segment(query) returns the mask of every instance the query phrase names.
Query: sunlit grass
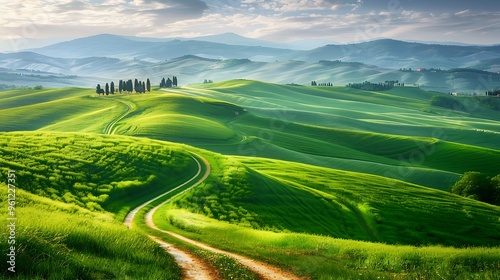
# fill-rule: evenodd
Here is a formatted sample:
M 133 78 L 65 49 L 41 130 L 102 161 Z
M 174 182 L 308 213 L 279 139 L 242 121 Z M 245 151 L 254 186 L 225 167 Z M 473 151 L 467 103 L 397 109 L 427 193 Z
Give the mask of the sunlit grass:
M 126 228 L 109 213 L 96 213 L 75 205 L 58 202 L 17 189 L 16 212 L 18 219 L 16 223 L 16 279 L 180 279 L 180 269 L 175 263 L 172 257 L 167 254 L 153 241 L 138 232 Z M 1 202 L 7 204 L 3 198 L 7 197 L 7 186 L 0 183 Z M 2 261 L 3 275 L 7 276 L 7 263 Z M 2 242 L 0 246 L 3 252 L 7 252 L 8 243 Z M 2 220 L 6 220 L 7 216 L 4 212 L 1 216 Z M 5 227 L 1 232 L 6 233 Z
M 92 134 L 82 134 L 55 132 L 12 132 L 10 133 L 0 133 L 0 147 L 2 170 L 0 177 L 6 182 L 7 168 L 17 170 L 18 180 L 20 188 L 51 199 L 77 205 L 92 210 L 101 211 L 105 210 L 115 213 L 120 217 L 124 216 L 130 209 L 146 200 L 162 193 L 196 173 L 194 161 L 182 150 L 183 146 L 178 144 L 170 144 L 138 138 Z
M 155 223 L 163 228 L 182 232 L 182 234 L 223 249 L 245 254 L 258 259 L 282 266 L 299 275 L 308 276 L 314 279 L 413 279 L 417 278 L 434 279 L 495 279 L 497 271 L 500 267 L 500 248 L 487 248 L 483 247 L 469 248 L 457 248 L 437 246 L 428 246 L 418 247 L 364 242 L 313 235 L 294 233 L 280 233 L 268 231 L 256 230 L 224 222 L 214 220 L 199 214 L 195 214 L 179 209 L 170 209 L 165 205 L 155 217 Z M 179 231 L 179 224 L 183 229 Z

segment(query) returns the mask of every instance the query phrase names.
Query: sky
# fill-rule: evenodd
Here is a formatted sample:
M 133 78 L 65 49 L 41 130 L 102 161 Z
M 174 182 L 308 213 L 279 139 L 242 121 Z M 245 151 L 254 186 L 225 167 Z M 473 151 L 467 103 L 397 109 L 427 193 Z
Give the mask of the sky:
M 340 43 L 347 43 L 373 40 L 380 38 L 390 38 L 411 41 L 442 42 L 457 42 L 469 44 L 500 44 L 500 1 L 496 0 L 297 0 L 277 0 L 273 1 L 253 0 L 73 0 L 0 0 L 3 2 L 0 20 L 0 40 L 10 40 L 14 47 L 23 48 L 22 44 L 29 38 L 44 40 L 48 38 L 77 38 L 105 33 L 121 35 L 162 38 L 181 37 L 194 37 L 232 32 L 247 37 L 278 42 L 317 39 Z

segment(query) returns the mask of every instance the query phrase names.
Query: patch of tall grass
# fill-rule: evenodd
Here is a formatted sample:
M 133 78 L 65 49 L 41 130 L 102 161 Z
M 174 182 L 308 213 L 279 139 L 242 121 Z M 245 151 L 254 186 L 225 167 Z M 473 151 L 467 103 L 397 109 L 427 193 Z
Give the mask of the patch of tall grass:
M 181 145 L 130 137 L 56 132 L 13 132 L 9 133 L 0 133 L 1 172 L 0 179 L 6 181 L 7 168 L 17 170 L 19 187 L 41 196 L 48 197 L 54 200 L 69 203 L 95 211 L 108 211 L 122 215 L 133 206 L 167 190 L 195 173 L 195 164 L 186 152 L 182 151 Z
M 16 212 L 17 219 L 16 230 L 16 278 L 21 279 L 181 279 L 181 273 L 173 258 L 169 255 L 153 241 L 136 231 L 130 230 L 114 219 L 112 214 L 104 212 L 97 213 L 73 204 L 58 202 L 17 189 Z M 0 183 L 1 202 L 6 204 L 7 186 Z M 2 262 L 3 273 L 4 277 L 9 275 L 6 262 Z M 2 252 L 6 252 L 9 245 L 5 242 L 1 242 L 0 248 Z M 5 221 L 8 215 L 1 213 L 0 218 Z M 2 232 L 7 231 L 4 226 Z
M 500 268 L 500 247 L 473 247 L 457 248 L 441 246 L 419 246 L 397 245 L 340 239 L 323 236 L 295 233 L 281 233 L 251 229 L 222 221 L 217 221 L 202 215 L 191 213 L 185 210 L 172 208 L 173 205 L 166 205 L 158 210 L 154 218 L 156 224 L 162 228 L 173 230 L 216 247 L 240 253 L 281 266 L 294 272 L 299 275 L 319 279 L 496 279 L 497 273 Z M 179 224 L 183 224 L 184 229 L 180 229 L 170 223 L 173 218 Z

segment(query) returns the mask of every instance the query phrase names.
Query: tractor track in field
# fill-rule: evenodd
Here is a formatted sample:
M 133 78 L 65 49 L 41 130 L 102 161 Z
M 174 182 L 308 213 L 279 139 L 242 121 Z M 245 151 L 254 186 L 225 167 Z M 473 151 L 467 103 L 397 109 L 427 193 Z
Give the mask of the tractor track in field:
M 145 217 L 147 226 L 157 231 L 168 234 L 173 237 L 181 241 L 218 254 L 223 254 L 234 259 L 258 275 L 260 279 L 267 280 L 285 279 L 290 280 L 297 280 L 302 279 L 297 276 L 278 268 L 263 262 L 251 259 L 247 257 L 215 248 L 175 233 L 158 228 L 153 221 L 153 215 L 159 208 L 169 202 L 177 196 L 201 184 L 209 175 L 211 170 L 210 165 L 206 159 L 196 154 L 192 153 L 191 157 L 195 160 L 198 166 L 198 172 L 189 180 L 173 189 L 166 192 L 140 205 L 130 212 L 125 218 L 124 223 L 127 227 L 132 228 L 134 218 L 139 211 L 144 207 L 157 200 L 162 198 L 187 185 L 193 184 L 181 192 L 170 197 L 149 211 Z M 158 243 L 169 253 L 173 256 L 183 271 L 183 279 L 192 279 L 201 280 L 218 279 L 217 272 L 203 260 L 184 250 L 179 249 L 155 236 L 149 235 L 150 238 Z M 206 171 L 200 179 L 193 183 L 200 175 L 202 171 L 202 167 L 200 162 L 196 157 L 200 159 L 206 167 Z
M 113 100 L 119 102 L 126 105 L 127 106 L 127 110 L 119 116 L 114 119 L 110 122 L 108 124 L 103 131 L 104 135 L 105 134 L 111 135 L 114 134 L 114 127 L 116 124 L 118 122 L 124 118 L 132 111 L 133 107 L 133 105 L 132 104 L 122 100 L 117 100 Z

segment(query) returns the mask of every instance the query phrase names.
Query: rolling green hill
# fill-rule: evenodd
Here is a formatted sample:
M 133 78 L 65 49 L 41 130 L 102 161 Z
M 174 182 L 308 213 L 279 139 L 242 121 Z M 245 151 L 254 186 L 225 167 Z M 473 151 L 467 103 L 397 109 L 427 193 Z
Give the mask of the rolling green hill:
M 470 245 L 481 246 L 500 246 L 499 232 L 500 208 L 443 192 L 378 176 L 317 167 L 289 162 L 241 157 L 234 157 L 223 160 L 219 167 L 221 173 L 203 187 L 197 188 L 178 201 L 176 206 L 207 215 L 212 218 L 258 229 L 270 229 L 278 231 L 308 233 L 347 239 L 374 241 L 393 244 L 426 245 L 430 244 L 456 246 Z
M 0 182 L 7 182 L 8 169 L 15 171 L 15 213 L 18 218 L 16 230 L 18 277 L 24 279 L 88 279 L 133 278 L 180 279 L 180 270 L 172 258 L 145 235 L 128 229 L 121 224 L 126 213 L 139 204 L 170 189 L 195 174 L 195 164 L 185 151 L 183 145 L 153 141 L 146 139 L 92 134 L 57 132 L 12 132 L 0 134 Z M 1 202 L 7 204 L 7 186 L 1 183 Z M 7 252 L 8 242 L 1 242 L 2 251 Z M 3 272 L 7 272 L 6 262 L 2 262 Z M 5 211 L 1 216 L 5 221 L 8 217 Z M 5 227 L 1 232 L 8 233 Z
M 497 252 L 500 245 L 500 208 L 448 193 L 449 187 L 466 171 L 480 171 L 491 176 L 499 174 L 497 164 L 500 160 L 500 115 L 482 104 L 478 98 L 456 98 L 463 105 L 460 111 L 431 106 L 430 99 L 439 93 L 424 91 L 417 88 L 399 87 L 383 92 L 364 91 L 340 87 L 309 87 L 273 84 L 244 80 L 231 81 L 154 91 L 146 94 L 116 94 L 112 96 L 96 96 L 93 90 L 76 88 L 0 91 L 0 182 L 5 182 L 8 167 L 17 171 L 21 199 L 19 213 L 31 217 L 51 217 L 55 222 L 44 225 L 30 218 L 21 230 L 28 232 L 33 228 L 34 240 L 23 240 L 35 248 L 20 257 L 27 261 L 59 251 L 58 257 L 22 275 L 27 279 L 37 275 L 44 279 L 50 266 L 62 264 L 61 278 L 83 273 L 89 278 L 134 277 L 135 266 L 148 262 L 149 256 L 137 254 L 128 259 L 125 252 L 118 252 L 116 261 L 109 258 L 117 248 L 128 242 L 137 242 L 136 251 L 153 246 L 140 234 L 126 235 L 118 224 L 130 209 L 186 180 L 196 172 L 195 163 L 187 152 L 196 150 L 210 161 L 212 173 L 208 181 L 166 206 L 156 219 L 162 226 L 214 245 L 246 254 L 289 268 L 301 275 L 325 280 L 332 270 L 354 280 L 361 270 L 383 278 L 395 272 L 398 278 L 436 278 L 436 274 L 449 273 L 444 279 L 464 279 L 477 276 L 490 277 L 500 264 Z M 170 258 L 153 264 L 157 278 L 179 277 L 179 271 Z M 98 241 L 106 230 L 118 241 L 113 245 L 102 244 Z M 318 267 L 317 271 L 310 271 L 306 264 L 312 258 Z M 120 271 L 116 271 L 122 262 L 134 263 Z M 94 251 L 77 245 L 89 241 Z M 87 219 L 95 221 L 76 230 Z M 58 221 L 68 220 L 73 216 L 67 227 Z M 96 264 L 98 259 L 104 259 L 102 266 Z M 156 250 L 153 257 L 165 254 Z M 252 252 L 251 239 L 257 244 Z M 441 263 L 439 270 L 428 272 Z M 338 265 L 329 269 L 331 261 Z
M 5 120 L 0 127 L 2 131 L 21 130 L 103 132 L 109 122 L 126 113 L 115 124 L 111 133 L 151 138 L 184 143 L 226 154 L 265 157 L 297 162 L 332 168 L 384 176 L 430 187 L 446 190 L 466 171 L 480 171 L 496 176 L 495 164 L 499 156 L 496 143 L 500 142 L 500 118 L 497 112 L 484 107 L 475 99 L 459 99 L 464 105 L 465 110 L 454 110 L 430 106 L 429 101 L 436 93 L 421 90 L 417 88 L 397 87 L 387 92 L 374 92 L 336 87 L 310 87 L 279 85 L 247 80 L 234 80 L 218 83 L 184 87 L 141 95 L 118 95 L 99 98 L 90 91 L 79 89 L 65 89 L 21 91 L 8 91 L 0 93 L 0 98 L 4 101 L 0 115 Z M 8 118 L 13 115 L 21 116 L 17 118 Z

